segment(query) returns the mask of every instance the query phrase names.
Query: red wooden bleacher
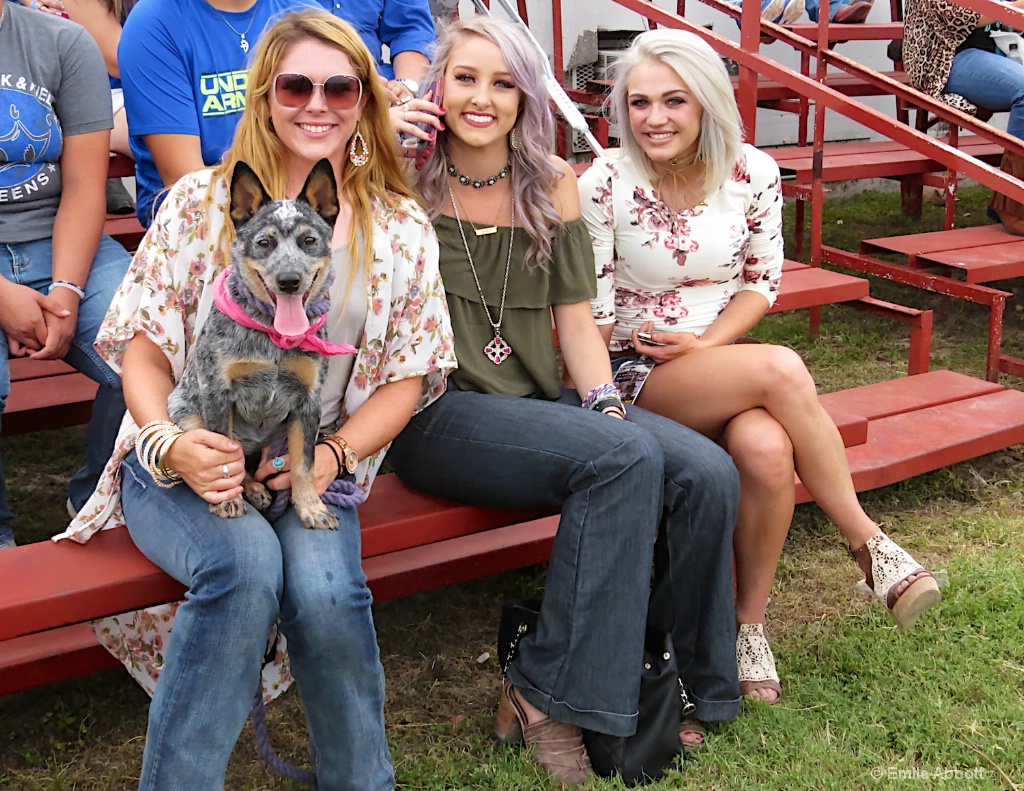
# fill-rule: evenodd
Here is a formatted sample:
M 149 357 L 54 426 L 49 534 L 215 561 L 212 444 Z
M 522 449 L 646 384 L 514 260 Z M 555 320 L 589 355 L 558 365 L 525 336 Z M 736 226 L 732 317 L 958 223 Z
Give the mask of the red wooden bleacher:
M 183 588 L 138 553 L 125 529 L 101 532 L 84 546 L 68 542 L 35 544 L 0 552 L 0 577 L 6 581 L 0 602 L 0 694 L 116 666 L 82 621 L 180 598 Z M 1024 412 L 1024 393 L 947 371 L 934 372 L 825 395 L 820 398 L 842 434 L 856 487 L 861 492 L 1024 441 L 1024 427 L 1017 417 Z M 364 567 L 375 599 L 386 600 L 547 560 L 558 519 L 543 512 L 490 509 L 461 505 L 410 492 L 392 475 L 380 477 L 371 497 L 361 509 Z M 796 481 L 798 502 L 809 502 L 807 491 Z

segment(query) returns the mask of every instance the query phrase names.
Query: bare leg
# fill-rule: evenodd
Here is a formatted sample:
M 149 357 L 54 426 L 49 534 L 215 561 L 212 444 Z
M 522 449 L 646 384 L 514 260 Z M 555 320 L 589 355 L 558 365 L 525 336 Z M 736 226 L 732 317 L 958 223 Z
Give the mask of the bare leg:
M 800 357 L 785 347 L 763 345 L 735 345 L 699 351 L 658 366 L 652 373 L 637 402 L 640 406 L 674 419 L 711 437 L 719 436 L 730 419 L 751 409 L 762 408 L 784 429 L 792 444 L 796 469 L 809 492 L 854 548 L 860 547 L 880 529 L 865 513 L 857 500 L 840 434 L 818 400 L 815 386 Z
M 736 463 L 741 483 L 739 507 L 734 537 L 734 552 L 736 568 L 736 619 L 738 624 L 763 624 L 770 591 L 792 518 L 795 498 L 793 483 L 794 470 L 792 445 L 783 427 L 763 409 L 753 409 L 736 416 L 727 424 L 721 441 Z M 773 703 L 781 699 L 778 691 L 768 685 L 754 685 L 744 691 L 744 680 L 741 675 L 741 690 L 749 697 Z
M 792 444 L 796 471 L 811 495 L 856 551 L 881 530 L 862 509 L 857 499 L 839 432 L 818 401 L 815 385 L 803 362 L 795 352 L 781 346 L 740 344 L 703 350 L 657 366 L 650 376 L 637 401 L 639 406 L 673 419 L 712 438 L 720 436 L 731 419 L 749 410 L 763 408 L 784 430 Z M 901 583 L 896 590 L 898 596 L 917 579 L 912 578 Z M 866 571 L 866 552 L 860 567 Z

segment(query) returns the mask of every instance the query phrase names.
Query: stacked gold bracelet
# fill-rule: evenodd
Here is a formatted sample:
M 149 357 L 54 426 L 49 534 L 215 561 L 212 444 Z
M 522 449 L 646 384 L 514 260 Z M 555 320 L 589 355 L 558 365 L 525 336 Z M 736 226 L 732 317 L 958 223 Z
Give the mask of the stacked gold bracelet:
M 162 488 L 170 488 L 183 480 L 181 475 L 165 467 L 162 461 L 173 443 L 184 433 L 177 425 L 168 421 L 158 420 L 149 422 L 140 429 L 136 441 L 136 452 L 142 466 L 148 471 L 156 485 Z

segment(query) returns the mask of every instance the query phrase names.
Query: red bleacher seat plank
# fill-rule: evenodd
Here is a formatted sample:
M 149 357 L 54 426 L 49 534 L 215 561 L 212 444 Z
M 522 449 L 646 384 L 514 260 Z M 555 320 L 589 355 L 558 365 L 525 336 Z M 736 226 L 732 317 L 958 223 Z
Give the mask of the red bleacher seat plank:
M 491 530 L 470 536 L 465 536 L 368 559 L 363 564 L 375 600 L 387 600 L 542 562 L 549 558 L 559 517 L 553 516 Z
M 849 449 L 847 453 L 855 488 L 860 491 L 881 487 L 949 465 L 986 454 L 1024 441 L 1024 428 L 1019 417 L 1024 413 L 1024 391 L 1006 390 L 999 392 L 879 419 L 869 425 L 868 442 Z
M 90 417 L 97 384 L 83 375 L 76 372 L 42 378 L 18 381 L 12 388 L 4 414 L 2 429 L 3 435 L 12 435 L 87 423 Z
M 36 360 L 25 358 L 13 358 L 8 361 L 11 382 L 15 382 L 30 379 L 38 379 L 53 376 L 75 373 L 75 369 L 61 360 Z
M 993 244 L 978 248 L 969 248 L 934 252 L 918 256 L 918 263 L 923 264 L 932 263 L 952 268 L 963 272 L 967 283 L 986 283 L 993 280 L 1014 278 L 1024 275 L 1024 241 L 1016 237 L 1016 241 L 1010 241 L 1000 244 Z
M 823 407 L 837 428 L 843 441 L 844 447 L 850 447 L 861 444 L 867 441 L 869 421 L 864 416 L 855 414 L 837 406 L 828 405 L 823 403 Z
M 557 509 L 495 509 L 461 504 L 418 493 L 406 488 L 395 475 L 382 475 L 375 480 L 372 496 L 360 507 L 362 555 L 365 559 L 426 544 L 464 536 L 502 526 L 512 525 L 554 513 Z
M 917 256 L 943 251 L 1000 244 L 1017 238 L 1009 234 L 999 225 L 985 225 L 973 227 L 926 233 L 862 240 L 860 250 L 864 253 L 883 253 L 890 252 L 903 254 L 913 259 Z
M 41 634 L 30 635 L 0 643 L 0 683 L 0 696 L 6 694 L 122 666 L 118 660 L 99 644 L 91 627 L 86 624 L 76 624 Z
M 792 268 L 784 271 L 776 301 L 769 312 L 774 313 L 848 301 L 868 296 L 870 283 L 865 279 L 815 267 L 805 267 L 800 269 Z
M 106 215 L 103 232 L 117 241 L 130 252 L 134 252 L 137 248 L 145 234 L 145 230 L 135 215 Z
M 872 421 L 889 416 L 1000 392 L 1005 389 L 999 384 L 978 379 L 947 370 L 936 370 L 921 375 L 906 377 L 822 395 L 819 399 L 825 407 L 840 409 L 855 415 L 860 415 Z

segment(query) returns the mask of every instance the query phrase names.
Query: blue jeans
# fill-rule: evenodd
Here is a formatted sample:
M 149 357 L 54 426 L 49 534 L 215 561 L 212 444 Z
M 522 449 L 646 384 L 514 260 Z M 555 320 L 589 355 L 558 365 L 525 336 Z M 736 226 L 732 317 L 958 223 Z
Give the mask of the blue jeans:
M 805 10 L 809 18 L 813 22 L 819 21 L 820 5 L 820 0 L 805 0 Z M 837 11 L 842 8 L 860 0 L 830 0 L 829 5 L 829 21 L 833 19 Z
M 205 501 L 183 484 L 167 490 L 156 486 L 132 453 L 122 466 L 122 506 L 132 539 L 146 556 L 189 589 L 185 603 L 178 609 L 150 712 L 139 791 L 221 791 L 229 757 L 243 727 L 257 689 L 268 635 L 275 620 L 287 638 L 292 670 L 306 711 L 320 791 L 378 791 L 394 787 L 393 769 L 383 728 L 384 679 L 371 612 L 371 597 L 362 568 L 359 523 L 355 508 L 332 508 L 339 519 L 338 531 L 304 529 L 292 507 L 271 526 L 249 505 L 244 516 L 230 520 L 211 514 Z
M 561 517 L 552 552 L 538 630 L 521 642 L 519 655 L 507 675 L 530 704 L 557 720 L 614 735 L 634 733 L 654 540 L 660 527 L 670 544 L 676 612 L 672 631 L 682 676 L 697 698 L 699 718 L 724 721 L 738 715 L 739 697 L 735 654 L 736 635 L 731 556 L 738 487 L 737 475 L 729 456 L 711 441 L 667 419 L 630 406 L 628 423 L 581 408 L 576 391 L 564 390 L 559 402 L 465 392 L 451 387 L 439 400 L 415 417 L 394 442 L 387 458 L 405 483 L 420 491 L 472 504 L 501 507 L 561 507 Z
M 959 94 L 977 106 L 994 111 L 1010 111 L 1006 132 L 1024 140 L 1024 66 L 1002 55 L 977 49 L 967 49 L 955 55 L 944 91 Z
M 120 378 L 100 357 L 93 344 L 112 299 L 130 264 L 131 258 L 122 246 L 108 236 L 102 236 L 84 288 L 86 297 L 80 302 L 76 334 L 64 360 L 99 384 L 87 436 L 87 456 L 85 466 L 74 475 L 69 484 L 69 497 L 75 509 L 80 509 L 92 493 L 111 453 L 125 408 Z M 44 294 L 52 281 L 52 239 L 12 245 L 0 244 L 0 276 Z M 10 377 L 7 356 L 7 336 L 0 327 L 0 414 L 5 407 L 10 390 Z M 11 533 L 13 516 L 7 504 L 2 464 L 0 460 L 0 546 Z
M 817 22 L 819 17 L 820 0 L 804 0 L 804 7 L 807 14 L 811 21 Z M 830 12 L 830 22 L 839 9 L 861 0 L 830 0 L 829 6 Z M 742 0 L 726 0 L 737 7 L 742 5 Z M 767 3 L 762 1 L 762 13 Z M 785 5 L 784 2 L 779 5 Z M 779 11 L 781 14 L 781 7 Z

